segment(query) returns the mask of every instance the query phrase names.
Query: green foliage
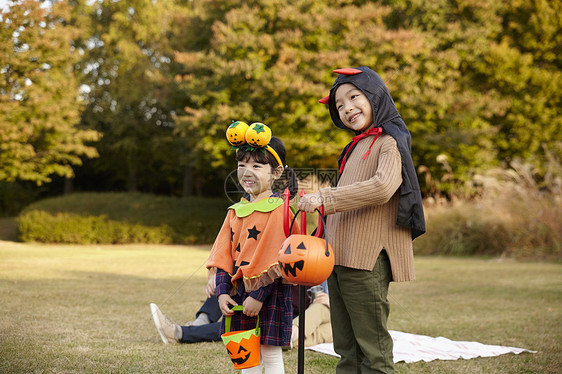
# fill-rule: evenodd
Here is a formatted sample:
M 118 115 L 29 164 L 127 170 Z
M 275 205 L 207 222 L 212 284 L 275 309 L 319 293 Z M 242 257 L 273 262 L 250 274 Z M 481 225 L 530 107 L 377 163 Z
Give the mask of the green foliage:
M 150 227 L 138 224 L 108 220 L 106 216 L 88 216 L 64 213 L 48 213 L 44 211 L 33 210 L 18 217 L 20 240 L 27 242 L 61 243 L 80 244 L 115 244 L 138 243 L 166 244 L 172 242 L 166 226 Z
M 281 1 L 246 2 L 232 1 L 222 7 L 215 1 L 203 1 L 198 3 L 189 22 L 197 22 L 207 8 L 220 9 L 222 13 L 213 12 L 212 33 L 203 48 L 194 49 L 190 41 L 191 35 L 200 32 L 188 23 L 182 29 L 185 33 L 181 40 L 189 41 L 184 46 L 178 45 L 174 60 L 181 64 L 181 77 L 177 82 L 185 93 L 186 102 L 183 114 L 178 116 L 176 120 L 183 136 L 193 140 L 189 147 L 191 157 L 198 160 L 197 164 L 224 168 L 232 157 L 229 146 L 224 140 L 224 132 L 231 120 L 262 121 L 271 127 L 274 135 L 280 137 L 288 148 L 287 160 L 290 165 L 331 167 L 345 141 L 346 134 L 335 129 L 329 122 L 326 108 L 316 102 L 327 93 L 326 81 L 337 57 L 332 55 L 330 39 L 337 37 L 338 33 L 331 33 L 324 26 L 336 28 L 341 19 L 327 20 L 325 14 L 335 17 L 338 13 L 323 2 L 298 1 L 289 3 Z M 322 53 L 328 53 L 326 59 L 322 60 Z
M 92 163 L 98 171 L 110 172 L 115 180 L 124 182 L 129 190 L 136 191 L 142 185 L 147 191 L 154 187 L 162 169 L 170 174 L 182 173 L 171 161 L 170 152 L 174 155 L 178 150 L 171 132 L 170 108 L 167 102 L 171 79 L 168 66 L 171 59 L 168 50 L 168 19 L 173 9 L 173 2 L 145 0 L 125 1 L 106 1 L 93 2 L 79 1 L 74 2 L 71 23 L 84 30 L 80 38 L 75 39 L 76 48 L 80 49 L 84 56 L 76 67 L 84 83 L 89 89 L 85 96 L 87 104 L 82 120 L 83 124 L 105 134 L 98 145 L 101 159 Z
M 560 30 L 560 18 L 555 15 L 560 2 L 534 2 L 466 1 L 460 2 L 438 1 L 429 6 L 425 1 L 390 1 L 392 11 L 387 18 L 389 27 L 419 30 L 426 48 L 403 70 L 410 78 L 400 83 L 396 91 L 397 103 L 414 136 L 413 146 L 420 165 L 430 171 L 436 179 L 442 179 L 446 173 L 452 173 L 453 179 L 462 182 L 469 180 L 473 174 L 516 158 L 524 158 L 539 153 L 545 162 L 544 148 L 558 149 L 561 119 L 556 108 L 560 108 L 560 64 L 552 59 L 548 61 L 532 56 L 531 50 L 538 52 L 537 44 L 528 40 L 548 40 L 546 47 L 551 55 L 557 49 L 555 39 L 561 36 L 552 35 L 552 28 Z M 452 170 L 441 169 L 437 158 L 444 154 Z M 455 185 L 441 185 L 444 192 L 452 192 Z M 539 25 L 533 21 L 538 17 L 546 23 Z M 424 185 L 425 192 L 429 192 L 430 186 Z
M 173 198 L 142 194 L 108 193 L 78 193 L 68 196 L 42 200 L 27 207 L 18 218 L 19 235 L 21 240 L 54 243 L 74 243 L 78 244 L 99 243 L 113 244 L 122 243 L 163 243 L 200 244 L 213 242 L 224 219 L 227 202 L 219 199 L 209 199 Z
M 414 161 L 438 179 L 451 172 L 452 181 L 464 182 L 476 173 L 516 157 L 524 158 L 543 151 L 544 147 L 557 150 L 560 139 L 560 65 L 556 50 L 560 45 L 560 3 L 543 1 L 514 3 L 470 1 L 457 2 L 439 1 L 429 4 L 424 1 L 295 1 L 232 1 L 222 6 L 214 0 L 195 3 L 191 18 L 182 18 L 185 44 L 177 45 L 176 62 L 182 65 L 181 78 L 177 79 L 186 96 L 186 111 L 176 119 L 184 137 L 194 139 L 189 148 L 197 164 L 225 167 L 230 153 L 219 137 L 231 120 L 264 121 L 287 143 L 289 162 L 301 166 L 333 166 L 339 151 L 349 138 L 347 134 L 332 127 L 326 108 L 315 101 L 326 95 L 334 78 L 329 72 L 336 67 L 368 65 L 379 72 L 395 97 L 397 105 L 413 135 Z M 204 32 L 207 42 L 189 43 L 200 30 L 189 25 L 212 24 L 212 34 Z M 449 160 L 450 171 L 442 169 L 437 159 L 442 155 Z M 445 192 L 453 191 L 455 182 L 439 186 Z M 205 16 L 207 7 L 213 9 L 214 22 Z M 424 184 L 423 189 L 427 194 L 431 187 Z
M 19 182 L 9 183 L 0 181 L 0 217 L 15 217 L 21 210 L 34 201 L 37 200 L 38 193 L 36 185 L 32 182 L 25 183 Z
M 78 82 L 72 74 L 73 65 L 79 58 L 78 52 L 72 48 L 72 40 L 79 35 L 80 29 L 66 24 L 70 10 L 66 2 L 57 2 L 48 10 L 41 7 L 39 2 L 29 0 L 16 3 L 0 16 L 0 69 L 1 73 L 0 84 L 0 181 L 32 181 L 39 185 L 51 181 L 51 175 L 74 177 L 72 166 L 82 164 L 81 157 L 97 157 L 97 150 L 86 143 L 99 139 L 99 134 L 95 131 L 78 127 L 82 106 L 78 98 Z
M 232 120 L 263 121 L 287 144 L 287 163 L 299 167 L 334 167 L 339 153 L 352 134 L 335 128 L 331 123 L 327 108 L 316 101 L 327 94 L 335 77 L 333 68 L 367 65 L 380 72 L 413 136 L 413 160 L 427 178 L 421 184 L 425 195 L 451 194 L 481 171 L 508 164 L 511 160 L 533 158 L 542 171 L 551 151 L 562 157 L 562 126 L 561 17 L 561 1 L 439 0 L 318 1 L 244 0 L 157 1 L 69 0 L 70 9 L 61 1 L 49 11 L 38 7 L 39 1 L 26 0 L 2 16 L 1 65 L 3 79 L 0 88 L 0 180 L 32 179 L 42 183 L 52 174 L 72 176 L 71 165 L 78 165 L 82 156 L 94 157 L 96 150 L 83 145 L 103 132 L 103 138 L 95 144 L 101 158 L 88 161 L 87 182 L 101 178 L 112 188 L 185 195 L 212 195 L 234 161 L 223 133 Z M 76 100 L 77 86 L 83 85 L 83 103 Z M 80 115 L 83 131 L 75 126 Z

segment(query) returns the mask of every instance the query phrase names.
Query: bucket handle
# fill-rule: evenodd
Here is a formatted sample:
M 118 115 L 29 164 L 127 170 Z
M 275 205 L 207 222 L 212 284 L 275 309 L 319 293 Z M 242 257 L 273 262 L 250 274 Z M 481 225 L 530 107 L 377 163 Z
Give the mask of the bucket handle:
M 294 215 L 294 216 L 291 221 L 289 232 L 292 232 L 293 225 L 298 214 L 301 213 L 305 213 L 298 209 Z M 319 215 L 319 219 L 325 228 L 326 224 L 325 219 L 321 211 L 317 208 L 314 210 L 317 211 Z M 327 234 L 324 230 L 324 234 L 326 238 L 324 240 L 326 244 L 326 250 L 325 255 L 329 257 L 329 247 Z
M 283 227 L 286 238 L 291 235 L 291 231 L 289 229 L 289 209 L 290 192 L 288 188 L 286 188 L 283 193 L 283 197 L 284 205 L 283 210 L 284 214 L 283 219 Z M 321 239 L 324 229 L 324 220 L 319 217 L 315 236 Z M 306 212 L 303 212 L 301 221 L 301 228 L 302 234 L 306 234 Z M 318 210 L 320 215 L 324 216 L 324 206 L 322 205 Z M 305 194 L 303 189 L 301 192 L 301 197 Z
M 225 333 L 226 333 L 230 332 L 231 324 L 231 316 L 225 316 Z M 243 306 L 241 305 L 235 305 L 237 306 L 232 306 L 231 310 L 236 311 L 243 311 Z M 257 321 L 256 328 L 260 327 L 259 326 L 259 313 L 257 317 Z

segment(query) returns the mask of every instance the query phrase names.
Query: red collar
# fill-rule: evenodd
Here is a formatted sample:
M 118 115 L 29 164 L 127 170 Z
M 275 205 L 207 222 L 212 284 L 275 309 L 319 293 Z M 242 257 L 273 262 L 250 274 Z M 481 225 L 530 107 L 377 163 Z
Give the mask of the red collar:
M 368 136 L 375 136 L 367 151 L 363 156 L 363 161 L 368 156 L 374 143 L 377 138 L 382 132 L 382 128 L 378 127 L 374 127 L 369 130 L 358 135 L 352 138 L 352 142 L 343 158 L 339 171 L 339 175 L 342 173 L 348 156 L 352 148 L 362 139 Z

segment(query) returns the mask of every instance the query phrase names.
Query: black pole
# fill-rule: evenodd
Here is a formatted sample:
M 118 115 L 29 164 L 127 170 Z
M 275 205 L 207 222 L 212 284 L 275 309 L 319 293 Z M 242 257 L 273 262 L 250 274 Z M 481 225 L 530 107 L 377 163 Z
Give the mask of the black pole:
M 304 356 L 305 324 L 306 292 L 306 286 L 299 286 L 299 324 L 298 347 L 298 374 L 304 374 Z

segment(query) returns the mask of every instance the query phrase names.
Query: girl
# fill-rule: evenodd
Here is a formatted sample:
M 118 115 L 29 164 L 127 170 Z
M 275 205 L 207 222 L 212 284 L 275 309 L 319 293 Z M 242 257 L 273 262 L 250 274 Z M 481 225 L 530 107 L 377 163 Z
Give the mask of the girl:
M 261 361 L 259 366 L 242 370 L 243 374 L 262 373 L 262 364 L 266 374 L 284 373 L 282 354 L 282 346 L 290 345 L 292 322 L 292 307 L 291 286 L 282 282 L 281 273 L 277 257 L 285 237 L 283 229 L 283 199 L 271 191 L 275 180 L 279 179 L 286 168 L 288 175 L 288 186 L 292 194 L 297 192 L 296 178 L 293 170 L 285 166 L 285 147 L 279 138 L 272 137 L 268 144 L 262 147 L 233 142 L 230 135 L 228 139 L 235 145 L 238 166 L 237 178 L 247 195 L 238 203 L 230 206 L 226 218 L 214 244 L 207 264 L 207 268 L 216 268 L 216 288 L 220 308 L 224 316 L 231 316 L 231 331 L 255 329 L 258 315 L 261 332 Z M 246 132 L 248 125 L 235 121 L 228 130 L 241 126 L 241 131 Z M 235 313 L 230 308 L 235 305 L 243 305 L 243 313 Z M 258 133 L 264 130 L 270 131 L 264 124 L 257 124 Z M 220 332 L 224 334 L 224 317 Z M 248 133 L 257 125 L 253 124 L 249 129 Z

